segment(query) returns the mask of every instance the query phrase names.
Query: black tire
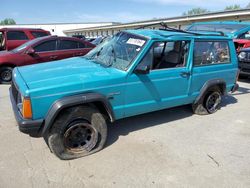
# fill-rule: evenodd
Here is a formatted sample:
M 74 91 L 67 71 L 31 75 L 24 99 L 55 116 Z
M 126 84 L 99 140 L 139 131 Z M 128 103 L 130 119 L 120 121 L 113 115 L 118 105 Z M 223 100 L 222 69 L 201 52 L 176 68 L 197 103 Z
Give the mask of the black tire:
M 8 84 L 11 83 L 12 79 L 12 73 L 13 69 L 12 67 L 4 66 L 5 67 L 0 67 L 0 83 L 4 84 Z
M 210 89 L 209 89 L 201 99 L 199 102 L 192 105 L 193 111 L 195 114 L 202 115 L 206 115 L 214 113 L 220 109 L 221 102 L 222 98 L 222 94 L 219 88 L 218 87 L 214 87 Z
M 248 79 L 248 76 L 246 75 L 241 75 L 240 73 L 239 78 L 240 79 Z
M 79 106 L 64 110 L 54 122 L 51 129 L 48 134 L 44 137 L 45 141 L 49 146 L 51 151 L 58 157 L 63 160 L 74 159 L 92 154 L 100 150 L 104 147 L 106 141 L 107 135 L 107 125 L 105 120 L 102 114 L 96 109 L 92 107 L 84 106 Z

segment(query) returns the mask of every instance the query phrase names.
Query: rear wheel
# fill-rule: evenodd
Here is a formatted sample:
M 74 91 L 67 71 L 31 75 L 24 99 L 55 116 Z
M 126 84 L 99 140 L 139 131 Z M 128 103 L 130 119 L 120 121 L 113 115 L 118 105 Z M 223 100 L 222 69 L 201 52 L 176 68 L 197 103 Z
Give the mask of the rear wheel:
M 193 105 L 192 107 L 195 114 L 204 115 L 215 113 L 220 107 L 222 98 L 222 95 L 220 90 L 218 87 L 214 87 L 210 89 L 209 89 L 205 94 L 200 101 L 194 104 Z
M 102 114 L 96 109 L 92 107 L 82 106 L 70 108 L 61 113 L 54 123 L 49 133 L 44 137 L 50 148 L 53 153 L 59 158 L 64 160 L 73 159 L 89 155 L 102 149 L 106 141 L 107 135 L 107 127 L 106 122 Z
M 208 112 L 210 114 L 214 113 L 219 109 L 221 102 L 221 92 L 217 90 L 218 91 L 214 90 L 216 91 L 212 91 L 208 93 L 206 98 L 204 102 L 205 102 L 204 107 L 205 105 L 205 108 Z
M 13 68 L 11 67 L 6 66 L 4 67 L 0 67 L 0 83 L 7 84 L 11 82 L 12 80 L 12 72 Z

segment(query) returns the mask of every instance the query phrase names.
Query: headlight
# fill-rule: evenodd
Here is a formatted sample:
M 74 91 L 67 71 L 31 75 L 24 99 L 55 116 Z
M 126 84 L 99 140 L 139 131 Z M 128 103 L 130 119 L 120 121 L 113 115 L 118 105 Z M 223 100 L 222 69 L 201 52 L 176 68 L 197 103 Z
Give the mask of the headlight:
M 18 92 L 17 101 L 17 106 L 20 112 L 22 112 L 23 103 L 24 97 L 19 93 Z
M 239 56 L 238 54 L 239 59 L 245 59 L 246 58 L 246 54 L 248 53 L 245 52 L 240 52 Z

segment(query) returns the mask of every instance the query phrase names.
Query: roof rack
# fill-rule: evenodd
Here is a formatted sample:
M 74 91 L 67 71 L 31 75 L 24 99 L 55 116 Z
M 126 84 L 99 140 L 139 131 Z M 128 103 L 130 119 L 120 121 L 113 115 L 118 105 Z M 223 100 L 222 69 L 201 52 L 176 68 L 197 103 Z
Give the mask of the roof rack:
M 159 28 L 159 30 L 170 31 L 183 33 L 190 34 L 198 36 L 210 35 L 214 36 L 226 36 L 228 35 L 224 35 L 226 34 L 220 31 L 214 31 L 210 34 L 207 34 L 210 32 L 208 31 L 205 32 L 209 32 L 205 34 L 206 33 L 203 33 L 191 32 L 180 29 L 173 28 L 168 26 L 166 23 L 162 22 L 158 23 L 157 23 L 145 25 L 141 27 L 140 27 L 136 29 L 144 29 L 146 27 L 157 25 L 159 25 L 163 27 L 164 28 Z M 219 34 L 214 34 L 217 33 Z

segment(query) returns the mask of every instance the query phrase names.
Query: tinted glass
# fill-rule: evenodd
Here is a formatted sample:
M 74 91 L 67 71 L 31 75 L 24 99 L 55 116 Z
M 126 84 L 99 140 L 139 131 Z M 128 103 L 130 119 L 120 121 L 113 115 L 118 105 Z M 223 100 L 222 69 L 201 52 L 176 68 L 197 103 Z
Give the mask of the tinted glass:
M 79 48 L 85 48 L 85 44 L 84 43 L 80 43 L 80 41 L 78 44 Z
M 214 64 L 229 63 L 230 63 L 230 58 L 228 42 L 224 41 L 205 41 L 203 42 L 195 42 L 194 51 L 194 66 L 201 66 Z
M 55 51 L 56 49 L 56 40 L 51 40 L 53 41 L 47 41 L 43 43 L 38 45 L 35 47 L 34 48 L 35 52 L 42 52 L 51 51 Z
M 36 31 L 32 31 L 31 34 L 36 38 L 46 36 L 48 36 L 48 33 L 44 32 Z
M 78 42 L 74 41 L 66 40 L 62 40 L 60 41 L 59 50 L 73 49 L 77 49 L 78 47 Z
M 22 31 L 8 31 L 7 34 L 7 39 L 10 40 L 28 40 L 28 38 L 24 32 Z

